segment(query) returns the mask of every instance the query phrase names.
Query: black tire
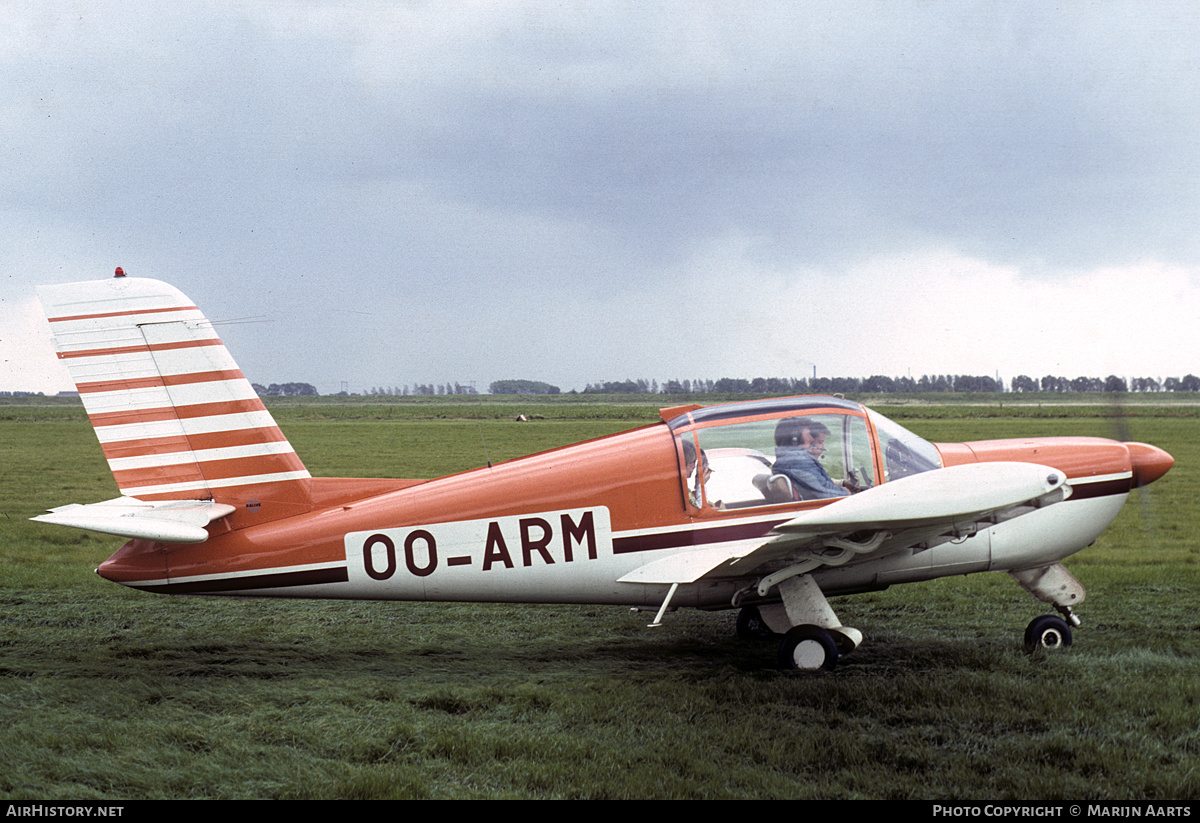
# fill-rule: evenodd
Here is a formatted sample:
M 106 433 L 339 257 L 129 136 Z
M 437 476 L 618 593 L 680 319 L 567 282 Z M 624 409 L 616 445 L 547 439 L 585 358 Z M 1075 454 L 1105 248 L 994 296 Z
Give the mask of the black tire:
M 791 629 L 784 635 L 778 646 L 777 660 L 780 667 L 789 670 L 808 671 L 831 670 L 836 667 L 839 655 L 836 643 L 828 631 L 815 625 L 801 625 Z
M 1031 621 L 1026 630 L 1024 639 L 1025 647 L 1029 652 L 1040 648 L 1050 650 L 1068 647 L 1072 644 L 1072 633 L 1069 624 L 1060 617 L 1053 615 L 1042 615 Z
M 740 609 L 736 622 L 736 632 L 739 639 L 746 640 L 758 640 L 772 638 L 774 634 L 762 618 L 758 609 L 753 606 L 747 606 Z

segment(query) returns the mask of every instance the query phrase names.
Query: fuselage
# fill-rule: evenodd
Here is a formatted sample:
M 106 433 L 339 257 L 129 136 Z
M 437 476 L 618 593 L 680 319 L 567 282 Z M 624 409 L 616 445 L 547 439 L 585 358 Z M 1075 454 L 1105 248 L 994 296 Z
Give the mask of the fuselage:
M 649 608 L 662 602 L 667 586 L 617 582 L 626 574 L 659 558 L 737 541 L 760 541 L 800 512 L 835 504 L 841 498 L 774 500 L 760 487 L 773 459 L 769 447 L 754 439 L 784 418 L 801 414 L 842 428 L 833 441 L 840 454 L 821 458 L 863 477 L 869 485 L 899 481 L 905 474 L 974 462 L 1017 461 L 1049 466 L 1065 473 L 1072 492 L 1066 501 L 925 550 L 907 550 L 813 572 L 826 593 L 872 589 L 955 574 L 1016 570 L 1051 564 L 1091 544 L 1116 516 L 1132 487 L 1151 482 L 1171 467 L 1171 456 L 1153 447 L 1094 438 L 1050 438 L 930 445 L 858 405 L 838 398 L 792 398 L 787 400 L 665 411 L 661 423 L 484 468 L 419 483 L 311 479 L 312 511 L 234 529 L 221 520 L 211 525 L 207 542 L 183 546 L 132 540 L 97 570 L 108 580 L 163 593 L 322 598 L 616 604 Z M 725 608 L 764 572 L 757 569 L 748 576 L 717 578 L 681 586 L 672 601 L 678 606 Z M 713 465 L 708 487 L 701 488 L 689 455 L 697 450 Z

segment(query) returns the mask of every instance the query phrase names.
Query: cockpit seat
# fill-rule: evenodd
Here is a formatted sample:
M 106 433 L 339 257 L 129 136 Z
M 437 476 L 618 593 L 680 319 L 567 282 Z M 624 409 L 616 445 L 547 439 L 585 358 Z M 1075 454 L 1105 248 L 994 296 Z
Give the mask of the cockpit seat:
M 796 491 L 790 478 L 783 474 L 759 474 L 752 479 L 752 483 L 769 503 L 779 503 L 792 502 L 801 498 Z

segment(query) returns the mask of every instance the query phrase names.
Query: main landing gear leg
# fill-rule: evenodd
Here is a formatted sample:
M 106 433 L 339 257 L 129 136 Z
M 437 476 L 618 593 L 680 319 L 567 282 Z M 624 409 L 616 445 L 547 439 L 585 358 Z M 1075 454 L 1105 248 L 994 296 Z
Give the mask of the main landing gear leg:
M 831 670 L 836 666 L 839 656 L 853 651 L 862 641 L 862 633 L 855 629 L 842 626 L 822 591 L 810 574 L 803 574 L 786 578 L 777 584 L 782 598 L 782 606 L 764 607 L 760 610 L 768 624 L 786 621 L 785 630 L 777 650 L 777 660 L 782 668 L 800 670 Z
M 1024 643 L 1027 650 L 1064 648 L 1072 644 L 1072 628 L 1080 625 L 1079 619 L 1072 611 L 1072 607 L 1084 600 L 1086 592 L 1082 584 L 1059 563 L 1042 567 L 1010 572 L 1011 576 L 1025 589 L 1040 601 L 1053 605 L 1063 615 L 1042 615 L 1031 621 L 1025 632 Z

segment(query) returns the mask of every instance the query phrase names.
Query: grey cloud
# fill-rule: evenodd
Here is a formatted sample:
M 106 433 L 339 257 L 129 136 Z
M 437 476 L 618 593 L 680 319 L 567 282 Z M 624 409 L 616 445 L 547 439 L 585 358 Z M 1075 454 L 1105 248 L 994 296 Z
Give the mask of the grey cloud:
M 114 2 L 82 4 L 78 18 L 43 10 L 12 12 L 3 39 L 0 135 L 8 154 L 0 191 L 13 233 L 35 227 L 58 239 L 65 259 L 172 278 L 200 302 L 245 290 L 248 314 L 267 306 L 308 328 L 343 318 L 337 335 L 361 333 L 374 362 L 400 361 L 396 318 L 422 312 L 423 362 L 451 349 L 452 323 L 535 325 L 565 302 L 603 304 L 610 294 L 654 293 L 651 300 L 619 302 L 628 329 L 653 327 L 638 312 L 685 288 L 711 248 L 734 242 L 743 258 L 723 261 L 728 289 L 752 288 L 747 271 L 845 271 L 866 260 L 942 248 L 1043 276 L 1151 258 L 1191 266 L 1198 258 L 1198 13 L 1186 4 L 958 4 L 916 3 L 703 5 L 564 4 L 184 4 L 166 10 Z M 263 327 L 232 330 L 277 363 L 296 358 Z M 377 328 L 351 314 L 365 299 L 392 321 Z M 62 261 L 44 260 L 42 277 L 61 277 Z M 570 330 L 551 323 L 540 329 L 562 341 Z

